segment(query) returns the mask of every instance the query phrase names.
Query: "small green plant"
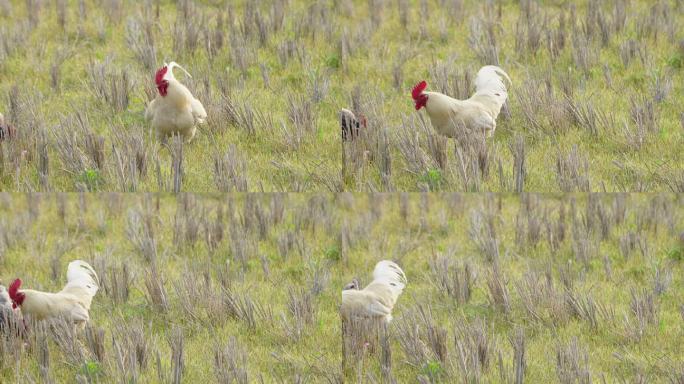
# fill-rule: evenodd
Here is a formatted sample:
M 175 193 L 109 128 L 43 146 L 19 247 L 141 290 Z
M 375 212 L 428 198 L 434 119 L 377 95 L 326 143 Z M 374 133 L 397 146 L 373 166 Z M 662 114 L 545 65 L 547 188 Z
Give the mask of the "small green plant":
M 86 376 L 86 377 L 93 378 L 101 376 L 103 374 L 103 370 L 99 362 L 90 360 L 84 363 L 81 368 L 80 373 Z
M 684 247 L 680 246 L 674 246 L 668 253 L 668 257 L 673 260 L 678 261 L 684 261 Z
M 440 377 L 444 374 L 444 370 L 440 362 L 436 360 L 431 360 L 424 365 L 422 369 L 422 374 L 426 375 L 432 379 L 436 379 Z
M 684 65 L 684 55 L 679 53 L 678 53 L 669 57 L 667 61 L 668 66 L 675 69 L 681 69 Z
M 104 184 L 104 180 L 99 170 L 95 169 L 87 169 L 80 174 L 76 182 L 85 185 L 88 191 L 96 191 Z
M 332 54 L 326 58 L 326 66 L 330 68 L 337 69 L 340 67 L 341 63 L 339 56 L 336 54 Z
M 332 261 L 339 261 L 341 257 L 340 250 L 338 246 L 336 245 L 332 245 L 327 248 L 324 253 L 326 258 Z
M 429 186 L 430 190 L 439 190 L 444 186 L 445 182 L 441 169 L 434 168 L 429 170 L 421 177 L 421 181 Z

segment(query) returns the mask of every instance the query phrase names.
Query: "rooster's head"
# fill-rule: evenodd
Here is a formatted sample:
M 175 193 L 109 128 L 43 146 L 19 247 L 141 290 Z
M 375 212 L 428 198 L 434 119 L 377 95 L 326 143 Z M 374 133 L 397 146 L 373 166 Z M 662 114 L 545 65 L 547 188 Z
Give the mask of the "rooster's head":
M 192 76 L 182 67 L 175 62 L 170 62 L 172 63 L 166 64 L 156 72 L 155 79 L 156 86 L 161 96 L 166 96 L 168 89 L 170 80 L 176 81 L 175 77 L 172 70 L 176 67 L 180 68 L 188 77 L 192 78 Z
M 165 65 L 165 66 L 160 69 L 156 72 L 155 78 L 156 86 L 161 96 L 166 96 L 168 88 L 169 82 L 165 78 L 168 71 L 168 66 Z
M 428 99 L 428 94 L 423 93 L 427 86 L 426 81 L 422 81 L 413 88 L 412 93 L 412 97 L 415 103 L 415 109 L 418 110 L 426 106 Z
M 15 309 L 23 304 L 25 297 L 24 293 L 18 291 L 22 283 L 21 279 L 16 279 L 10 284 L 8 291 L 12 304 L 13 308 Z

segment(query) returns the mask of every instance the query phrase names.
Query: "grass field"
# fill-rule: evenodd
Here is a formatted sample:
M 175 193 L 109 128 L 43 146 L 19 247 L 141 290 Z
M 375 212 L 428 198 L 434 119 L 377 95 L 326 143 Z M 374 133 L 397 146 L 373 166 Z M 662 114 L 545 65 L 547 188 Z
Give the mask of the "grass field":
M 397 304 L 389 331 L 390 359 L 380 359 L 381 351 L 368 352 L 346 362 L 356 371 L 347 382 L 522 382 L 586 383 L 590 382 L 682 382 L 684 375 L 683 325 L 684 317 L 684 213 L 681 195 L 495 195 L 447 194 L 231 195 L 227 196 L 114 194 L 0 194 L 0 278 L 4 284 L 19 276 L 27 287 L 53 291 L 63 286 L 66 264 L 77 257 L 93 263 L 103 285 L 93 302 L 90 327 L 75 338 L 64 335 L 64 326 L 32 325 L 25 341 L 3 335 L 0 345 L 0 382 L 238 382 L 342 382 L 341 330 L 338 309 L 341 288 L 355 276 L 367 285 L 375 261 L 394 258 L 405 271 L 409 282 Z
M 681 1 L 466 1 L 460 0 L 224 1 L 0 0 L 0 110 L 18 130 L 18 138 L 0 144 L 0 189 L 7 191 L 423 191 L 684 191 L 684 74 L 684 6 Z M 499 64 L 513 78 L 509 101 L 492 140 L 476 146 L 437 137 L 423 114 L 414 112 L 409 93 L 414 84 L 425 78 L 431 88 L 460 98 L 471 94 L 474 74 L 484 64 Z M 210 120 L 188 146 L 159 144 L 142 116 L 147 102 L 154 96 L 154 72 L 165 61 L 177 61 L 192 73 L 193 79 L 180 78 L 206 106 Z M 344 107 L 367 114 L 369 126 L 363 138 L 342 147 L 337 112 Z

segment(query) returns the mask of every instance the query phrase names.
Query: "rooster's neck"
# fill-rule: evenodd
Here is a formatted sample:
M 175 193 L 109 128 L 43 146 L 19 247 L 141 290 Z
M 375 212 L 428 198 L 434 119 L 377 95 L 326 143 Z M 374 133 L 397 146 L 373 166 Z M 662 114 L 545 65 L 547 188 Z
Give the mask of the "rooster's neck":
M 436 117 L 442 116 L 446 118 L 453 112 L 461 107 L 463 103 L 463 101 L 455 99 L 443 94 L 435 92 L 425 92 L 428 96 L 428 100 L 426 105 L 426 109 L 428 113 L 432 116 L 433 115 Z
M 169 81 L 169 85 L 167 90 L 167 94 L 164 97 L 165 100 L 175 105 L 176 107 L 181 108 L 187 106 L 191 100 L 192 96 L 188 89 L 184 85 L 179 82 L 175 81 Z

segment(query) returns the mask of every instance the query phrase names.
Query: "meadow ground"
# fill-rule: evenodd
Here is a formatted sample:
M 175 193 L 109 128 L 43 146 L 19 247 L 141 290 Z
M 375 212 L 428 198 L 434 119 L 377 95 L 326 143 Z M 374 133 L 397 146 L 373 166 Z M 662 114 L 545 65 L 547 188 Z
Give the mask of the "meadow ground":
M 684 4 L 676 0 L 547 1 L 379 0 L 357 1 L 246 0 L 224 1 L 0 0 L 0 110 L 19 131 L 17 139 L 0 144 L 0 189 L 20 191 L 361 191 L 684 191 L 684 74 Z M 493 139 L 476 146 L 436 136 L 422 112 L 415 113 L 409 95 L 413 85 L 424 78 L 432 89 L 465 98 L 471 93 L 474 74 L 484 64 L 499 64 L 513 78 L 509 101 Z M 154 97 L 154 72 L 163 62 L 174 60 L 186 67 L 194 78 L 179 77 L 205 105 L 210 119 L 188 146 L 159 144 L 142 116 L 147 102 Z M 338 111 L 344 107 L 366 114 L 369 125 L 361 139 L 341 147 Z
M 632 382 L 681 382 L 684 377 L 683 323 L 684 319 L 684 206 L 681 195 L 589 195 L 353 194 L 230 195 L 226 196 L 115 194 L 0 194 L 0 278 L 4 283 L 21 276 L 25 287 L 56 291 L 63 285 L 66 263 L 79 257 L 93 264 L 103 285 L 93 302 L 90 327 L 74 339 L 58 321 L 51 328 L 33 324 L 25 341 L 3 335 L 0 344 L 0 381 L 15 382 L 255 382 L 342 382 L 341 331 L 338 313 L 341 288 L 355 276 L 367 285 L 375 262 L 393 258 L 403 267 L 409 282 L 397 304 L 389 331 L 390 359 L 380 359 L 387 348 L 347 359 L 353 370 L 347 382 L 522 382 Z

